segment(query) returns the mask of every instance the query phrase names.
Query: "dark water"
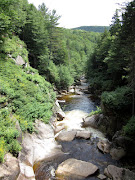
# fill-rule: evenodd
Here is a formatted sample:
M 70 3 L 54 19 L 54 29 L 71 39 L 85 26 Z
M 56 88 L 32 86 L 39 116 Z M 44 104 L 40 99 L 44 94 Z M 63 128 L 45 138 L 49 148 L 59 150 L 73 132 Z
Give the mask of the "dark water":
M 95 174 L 84 179 L 89 180 L 98 180 L 97 176 L 99 175 L 97 174 L 103 174 L 104 170 L 109 164 L 113 164 L 114 165 L 119 166 L 119 164 L 117 161 L 113 160 L 109 154 L 104 154 L 97 149 L 97 145 L 98 139 L 88 140 L 80 139 L 76 139 L 71 142 L 58 142 L 62 145 L 62 149 L 64 153 L 65 151 L 65 155 L 61 156 L 56 159 L 52 159 L 54 160 L 50 162 L 45 162 L 40 165 L 40 167 L 36 173 L 36 180 L 46 180 L 50 178 L 52 180 L 56 178 L 51 177 L 50 172 L 50 167 L 52 167 L 55 169 L 57 169 L 58 165 L 60 164 L 67 159 L 71 158 L 75 158 L 76 159 L 81 160 L 92 163 L 98 167 L 99 169 L 99 171 Z M 65 179 L 67 180 L 76 180 L 78 179 L 71 178 Z
M 69 95 L 63 96 L 60 98 L 58 99 L 62 100 L 66 100 L 66 102 L 64 103 L 60 103 L 63 110 L 65 111 L 80 110 L 84 112 L 89 113 L 93 110 L 96 110 L 96 107 L 100 104 L 91 101 L 90 97 L 89 99 L 90 95 L 84 94 L 81 95 Z
M 67 159 L 72 158 L 85 161 L 90 162 L 97 166 L 98 166 L 99 170 L 94 176 L 91 176 L 84 179 L 89 180 L 98 180 L 97 175 L 100 174 L 98 173 L 103 174 L 105 168 L 110 164 L 117 165 L 118 167 L 118 162 L 114 161 L 109 154 L 104 154 L 97 149 L 97 143 L 99 139 L 97 138 L 89 140 L 79 139 L 75 139 L 71 142 L 60 142 L 58 143 L 62 145 L 62 149 L 65 154 L 52 160 L 53 161 L 45 162 L 41 163 L 35 173 L 36 177 L 36 180 L 52 180 L 56 177 L 52 177 L 50 173 L 52 167 L 56 170 L 59 164 L 60 164 Z M 89 113 L 93 110 L 95 110 L 98 103 L 92 102 L 92 100 L 88 97 L 91 96 L 87 94 L 84 94 L 80 95 L 69 95 L 58 98 L 61 100 L 66 100 L 66 102 L 65 103 L 61 103 L 62 108 L 66 111 L 79 110 L 86 112 L 84 113 Z M 68 178 L 65 180 L 76 180 L 73 178 Z

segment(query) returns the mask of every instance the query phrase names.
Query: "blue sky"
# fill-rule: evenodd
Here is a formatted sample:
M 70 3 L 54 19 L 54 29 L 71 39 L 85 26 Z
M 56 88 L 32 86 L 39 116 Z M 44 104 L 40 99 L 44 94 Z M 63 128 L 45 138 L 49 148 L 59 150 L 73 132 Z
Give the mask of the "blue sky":
M 61 17 L 59 21 L 59 26 L 61 27 L 68 28 L 72 28 L 80 26 L 87 26 L 96 25 L 107 26 L 111 24 L 111 21 L 116 9 L 120 7 L 121 6 L 117 4 L 120 4 L 124 2 L 129 2 L 132 0 L 28 0 L 29 3 L 33 3 L 36 7 L 44 2 L 47 7 L 51 10 L 55 9 L 58 15 L 62 16 Z

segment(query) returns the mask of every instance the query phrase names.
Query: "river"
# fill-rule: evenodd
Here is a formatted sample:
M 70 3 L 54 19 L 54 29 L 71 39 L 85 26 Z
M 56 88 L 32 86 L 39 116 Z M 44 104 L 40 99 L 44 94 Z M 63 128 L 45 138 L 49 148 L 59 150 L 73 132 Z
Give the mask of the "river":
M 94 180 L 98 180 L 97 176 L 99 173 L 103 174 L 104 170 L 107 166 L 107 165 L 112 164 L 117 166 L 119 165 L 117 161 L 113 160 L 109 154 L 104 154 L 98 150 L 97 145 L 98 140 L 101 139 L 105 139 L 105 136 L 99 131 L 95 129 L 91 128 L 87 128 L 92 134 L 92 135 L 91 139 L 87 140 L 81 139 L 77 139 L 77 138 L 70 142 L 60 142 L 58 143 L 62 145 L 62 150 L 65 154 L 64 155 L 57 158 L 52 160 L 54 161 L 42 163 L 39 168 L 36 172 L 36 180 L 54 180 L 56 179 L 54 175 L 55 170 L 57 169 L 58 165 L 67 159 L 72 158 L 85 161 L 90 162 L 98 166 L 99 170 L 94 176 L 91 176 L 84 179 Z M 62 100 L 61 106 L 63 110 L 64 110 L 66 114 L 66 118 L 65 123 L 67 124 L 67 128 L 68 130 L 77 129 L 82 129 L 81 125 L 80 125 L 82 121 L 82 118 L 86 117 L 92 110 L 95 110 L 99 102 L 93 102 L 90 97 L 90 94 L 86 94 L 81 92 L 77 95 L 73 94 L 61 96 L 59 99 Z M 82 85 L 77 88 L 82 90 L 84 90 L 83 91 L 87 89 L 88 84 L 82 81 Z M 72 180 L 72 178 L 67 179 Z

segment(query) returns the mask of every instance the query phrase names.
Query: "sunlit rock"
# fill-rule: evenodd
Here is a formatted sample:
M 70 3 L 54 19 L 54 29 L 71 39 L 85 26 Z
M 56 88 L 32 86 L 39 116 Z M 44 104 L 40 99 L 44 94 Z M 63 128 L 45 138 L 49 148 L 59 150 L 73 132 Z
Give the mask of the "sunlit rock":
M 13 180 L 17 178 L 19 174 L 20 170 L 19 166 L 19 162 L 18 162 L 17 158 L 13 157 L 10 153 L 7 153 L 5 156 L 4 160 L 6 161 L 4 163 L 0 165 L 0 179 L 5 180 Z
M 57 120 L 61 121 L 65 118 L 65 114 L 62 110 L 58 102 L 58 99 L 55 103 L 55 112 L 57 116 Z
M 33 134 L 26 133 L 24 134 L 24 138 L 22 144 L 22 150 L 19 154 L 20 176 L 19 174 L 19 180 L 23 180 L 20 178 L 25 177 L 27 178 L 25 179 L 31 179 L 33 180 L 35 176 L 34 173 L 33 169 L 33 165 L 37 162 L 45 160 L 50 160 L 55 157 L 62 155 L 63 153 L 61 150 L 61 148 L 55 140 L 54 136 L 54 132 L 51 126 L 42 122 L 38 120 L 36 120 L 35 128 L 37 132 L 38 133 L 31 133 Z
M 77 138 L 81 138 L 88 139 L 90 138 L 91 134 L 89 131 L 83 130 L 81 131 L 77 131 L 76 136 Z
M 60 164 L 55 172 L 56 176 L 56 177 L 60 178 L 69 177 L 76 179 L 77 178 L 82 178 L 82 179 L 87 177 L 95 173 L 98 169 L 99 168 L 91 163 L 75 159 L 69 159 Z
M 65 130 L 65 125 L 63 124 L 60 126 L 56 126 L 54 129 L 54 134 L 56 134 L 63 130 L 64 128 Z
M 71 141 L 75 138 L 76 134 L 76 131 L 61 131 L 60 133 L 55 136 L 55 139 L 58 141 Z

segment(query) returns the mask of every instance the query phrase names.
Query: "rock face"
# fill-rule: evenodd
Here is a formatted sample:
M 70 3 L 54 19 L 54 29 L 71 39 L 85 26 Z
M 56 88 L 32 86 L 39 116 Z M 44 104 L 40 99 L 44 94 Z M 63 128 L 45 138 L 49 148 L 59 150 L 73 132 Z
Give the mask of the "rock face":
M 80 138 L 89 139 L 91 135 L 92 134 L 88 131 L 84 131 L 86 130 L 82 131 L 77 131 L 76 136 L 78 138 Z
M 54 135 L 53 129 L 49 125 L 45 124 L 42 122 L 37 120 L 35 126 L 36 129 L 38 133 L 28 134 L 27 132 L 24 136 L 24 138 L 22 144 L 23 149 L 22 150 L 19 154 L 19 155 L 20 174 L 17 180 L 22 180 L 29 179 L 33 180 L 35 179 L 35 175 L 33 169 L 33 165 L 37 162 L 44 160 L 48 160 L 55 156 L 56 157 L 64 154 L 63 153 L 61 150 L 61 146 L 59 146 L 55 140 Z
M 55 136 L 55 139 L 58 141 L 71 141 L 75 138 L 76 134 L 76 131 L 61 131 L 60 133 Z
M 87 127 L 92 126 L 90 127 L 98 128 L 98 126 L 99 126 L 101 122 L 100 122 L 102 119 L 102 115 L 93 115 L 91 116 L 87 116 L 84 120 L 82 124 L 82 127 Z
M 54 134 L 56 134 L 63 130 L 64 128 L 65 130 L 65 125 L 63 123 L 62 125 L 56 126 L 54 129 Z
M 69 159 L 60 164 L 55 172 L 56 176 L 56 177 L 60 178 L 65 177 L 71 177 L 75 179 L 76 178 L 85 178 L 95 173 L 98 169 L 98 167 L 88 162 L 83 161 L 74 159 Z
M 16 59 L 16 63 L 17 65 L 21 65 L 25 64 L 25 62 L 22 57 L 18 55 Z
M 55 112 L 57 115 L 57 120 L 61 121 L 65 118 L 65 114 L 60 107 L 59 103 L 58 102 L 57 100 L 55 103 Z
M 100 140 L 97 145 L 98 149 L 104 153 L 110 153 L 111 142 L 110 144 L 108 141 Z
M 4 160 L 6 161 L 1 165 L 0 166 L 0 179 L 5 180 L 13 180 L 17 179 L 18 176 L 20 171 L 19 164 L 17 158 L 13 157 L 9 152 L 7 155 L 6 153 Z
M 117 167 L 113 165 L 109 165 L 105 170 L 104 173 L 106 176 L 114 180 L 134 180 L 135 178 L 135 173 L 132 172 L 127 169 Z
M 121 131 L 117 131 L 113 137 L 113 141 L 112 141 L 115 147 L 120 147 L 126 151 L 126 156 L 130 157 L 134 157 L 135 148 L 135 144 L 134 140 L 128 138 L 124 136 L 123 136 Z

